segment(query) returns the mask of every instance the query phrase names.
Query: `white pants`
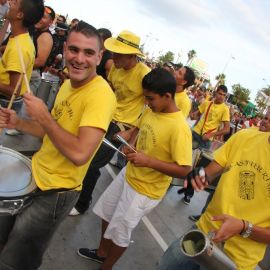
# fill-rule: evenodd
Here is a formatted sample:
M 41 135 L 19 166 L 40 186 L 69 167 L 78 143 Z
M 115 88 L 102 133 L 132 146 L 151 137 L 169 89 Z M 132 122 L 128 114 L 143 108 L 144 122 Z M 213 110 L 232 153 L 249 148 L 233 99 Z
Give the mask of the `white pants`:
M 104 238 L 113 240 L 112 241 L 117 245 L 121 247 L 128 247 L 133 229 L 135 228 L 143 216 L 147 215 L 154 207 L 158 205 L 161 200 L 155 200 L 139 193 L 130 186 L 125 179 L 126 167 L 124 167 L 101 196 L 93 209 L 94 213 L 109 223 L 108 227 L 104 234 Z

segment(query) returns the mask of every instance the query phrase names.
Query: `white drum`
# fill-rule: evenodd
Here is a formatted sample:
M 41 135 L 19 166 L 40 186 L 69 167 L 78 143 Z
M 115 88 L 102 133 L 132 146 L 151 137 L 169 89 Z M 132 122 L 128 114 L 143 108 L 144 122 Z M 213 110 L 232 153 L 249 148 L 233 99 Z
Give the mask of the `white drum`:
M 0 215 L 14 215 L 27 206 L 31 203 L 31 196 L 28 196 L 32 193 L 37 189 L 37 187 L 33 178 L 31 168 L 31 161 L 27 158 L 21 154 L 13 150 L 4 147 L 0 147 L 0 162 L 1 166 L 0 183 Z

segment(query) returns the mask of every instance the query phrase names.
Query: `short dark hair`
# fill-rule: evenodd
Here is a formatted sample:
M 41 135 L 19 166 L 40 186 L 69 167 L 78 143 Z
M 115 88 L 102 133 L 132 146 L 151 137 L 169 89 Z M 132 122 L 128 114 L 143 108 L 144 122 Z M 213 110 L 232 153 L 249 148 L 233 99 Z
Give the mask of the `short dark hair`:
M 184 78 L 186 82 L 186 85 L 185 83 L 184 88 L 188 88 L 190 86 L 194 84 L 195 78 L 195 74 L 193 70 L 189 67 L 188 66 L 184 66 L 184 67 L 186 70 Z
M 96 37 L 98 41 L 100 50 L 103 47 L 101 38 L 96 28 L 93 26 L 81 20 L 77 25 L 70 29 L 67 40 L 72 32 L 80 33 L 86 36 L 87 37 Z
M 20 6 L 20 10 L 23 12 L 24 16 L 23 20 L 22 22 L 24 26 L 28 28 L 33 25 L 40 21 L 44 14 L 44 4 L 43 0 L 22 0 Z
M 154 93 L 161 95 L 159 96 L 163 96 L 167 93 L 171 93 L 172 97 L 174 97 L 176 89 L 176 82 L 175 78 L 170 72 L 163 68 L 156 68 L 152 70 L 146 75 L 145 75 L 142 81 L 142 85 L 143 89 L 147 90 Z
M 54 10 L 50 7 L 49 6 L 45 6 L 45 13 L 46 13 L 50 16 L 52 20 L 54 20 L 56 15 Z M 64 18 L 65 20 L 65 17 Z
M 220 90 L 224 92 L 224 93 L 228 93 L 228 90 L 226 86 L 224 85 L 220 85 L 218 86 L 216 91 L 219 91 Z
M 112 37 L 112 34 L 110 30 L 106 28 L 100 28 L 97 30 L 100 36 L 103 40 L 104 41 L 109 38 Z
M 60 16 L 63 20 L 63 23 L 66 23 L 66 17 L 63 15 L 58 15 L 58 19 Z

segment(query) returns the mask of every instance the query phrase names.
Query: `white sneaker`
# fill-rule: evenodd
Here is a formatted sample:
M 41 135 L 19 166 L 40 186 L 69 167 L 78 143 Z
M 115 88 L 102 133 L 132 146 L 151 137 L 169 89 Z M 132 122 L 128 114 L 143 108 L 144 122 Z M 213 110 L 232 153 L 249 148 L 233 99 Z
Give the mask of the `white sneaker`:
M 21 132 L 15 129 L 6 129 L 5 132 L 5 134 L 12 136 L 14 136 L 22 134 Z
M 76 211 L 78 210 L 74 207 L 73 207 L 69 214 L 69 216 L 76 216 L 82 214 L 78 211 Z

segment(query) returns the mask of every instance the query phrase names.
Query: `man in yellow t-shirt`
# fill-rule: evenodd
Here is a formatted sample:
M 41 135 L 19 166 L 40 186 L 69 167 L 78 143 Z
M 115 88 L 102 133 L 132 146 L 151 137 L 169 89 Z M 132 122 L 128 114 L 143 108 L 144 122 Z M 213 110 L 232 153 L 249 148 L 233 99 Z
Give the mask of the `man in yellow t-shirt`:
M 9 101 L 12 95 L 21 73 L 23 73 L 19 55 L 19 49 L 20 49 L 23 61 L 24 61 L 26 69 L 26 74 L 29 81 L 31 75 L 34 63 L 35 55 L 35 50 L 34 45 L 28 32 L 28 27 L 40 19 L 40 11 L 36 14 L 31 14 L 32 18 L 31 20 L 25 16 L 19 19 L 17 15 L 21 8 L 16 3 L 11 2 L 10 9 L 5 17 L 9 20 L 11 27 L 11 34 L 4 52 L 0 60 L 0 105 L 3 107 L 7 107 Z M 22 98 L 15 100 L 13 108 L 18 112 L 22 105 Z M 26 91 L 26 84 L 23 80 L 17 96 L 23 95 Z M 19 1 L 28 8 L 30 4 L 25 3 L 25 1 Z M 18 50 L 17 44 L 20 46 Z M 13 11 L 16 9 L 16 12 Z
M 186 89 L 190 86 L 193 85 L 195 79 L 195 75 L 193 71 L 190 67 L 184 66 L 175 71 L 174 74 L 177 84 L 176 92 L 175 97 L 175 101 L 178 108 L 182 111 L 183 115 L 187 118 L 189 115 L 191 108 L 191 101 L 188 96 L 185 90 Z
M 94 249 L 82 248 L 78 249 L 78 254 L 85 258 L 96 261 L 103 262 L 100 269 L 112 269 L 114 264 L 120 257 L 129 245 L 131 233 L 143 216 L 150 212 L 161 200 L 165 194 L 170 184 L 172 177 L 183 177 L 190 171 L 192 160 L 192 144 L 191 131 L 182 113 L 177 107 L 174 100 L 174 96 L 176 87 L 176 82 L 174 76 L 167 70 L 160 68 L 153 70 L 143 78 L 142 84 L 145 100 L 149 108 L 144 111 L 138 123 L 138 128 L 127 131 L 128 141 L 134 146 L 136 141 L 136 152 L 127 150 L 129 149 L 124 150 L 127 156 L 128 164 L 112 182 L 110 186 L 106 189 L 94 207 L 92 211 L 102 218 L 103 235 L 98 250 Z
M 132 128 L 136 123 L 143 109 L 144 104 L 143 95 L 143 91 L 141 83 L 143 78 L 150 70 L 144 63 L 138 61 L 138 56 L 143 56 L 142 52 L 139 50 L 140 38 L 130 31 L 122 31 L 116 39 L 112 37 L 105 40 L 104 45 L 106 49 L 112 52 L 112 58 L 114 63 L 108 75 L 108 80 L 115 94 L 117 101 L 117 107 L 112 121 L 106 134 L 106 139 L 114 142 L 112 143 L 117 147 L 121 146 L 119 141 L 113 139 L 116 133 Z M 88 170 L 83 183 L 83 188 L 78 201 L 70 214 L 71 216 L 82 214 L 88 209 L 92 200 L 92 194 L 100 175 L 100 169 L 108 163 L 116 151 L 103 144 L 99 149 L 94 158 Z
M 206 234 L 211 231 L 215 232 L 213 240 L 217 243 L 224 243 L 224 251 L 231 259 L 235 264 L 237 270 L 253 270 L 262 259 L 266 249 L 266 245 L 270 243 L 270 220 L 268 212 L 270 201 L 270 165 L 268 157 L 270 156 L 270 133 L 265 131 L 268 125 L 269 130 L 269 118 L 265 121 L 264 128 L 264 132 L 254 129 L 247 129 L 240 131 L 235 134 L 220 148 L 214 153 L 214 160 L 205 169 L 206 178 L 202 176 L 195 175 L 196 183 L 193 178 L 191 182 L 194 189 L 198 191 L 204 189 L 213 179 L 217 175 L 223 173 L 219 182 L 213 198 L 206 210 L 197 223 L 198 228 Z M 195 268 L 196 264 L 189 257 L 189 261 L 180 253 L 179 240 L 172 244 L 163 256 L 158 270 L 173 269 L 189 269 L 188 266 Z M 180 268 L 185 263 L 186 268 Z
M 197 141 L 199 148 L 209 149 L 211 145 L 211 141 L 214 137 L 223 135 L 229 133 L 230 129 L 230 115 L 228 106 L 224 102 L 228 91 L 226 85 L 221 85 L 216 89 L 215 97 L 213 101 L 206 101 L 201 104 L 198 108 L 198 110 L 191 114 L 191 119 L 200 119 L 193 129 L 193 141 Z M 219 129 L 222 125 L 223 123 L 223 128 Z
M 108 83 L 100 76 L 96 75 L 96 66 L 100 63 L 102 46 L 98 31 L 92 26 L 82 21 L 70 31 L 64 51 L 70 79 L 65 82 L 58 93 L 55 104 L 51 115 L 41 99 L 29 94 L 24 94 L 24 100 L 30 120 L 18 118 L 14 111 L 6 109 L 0 109 L 0 128 L 15 128 L 39 137 L 43 139 L 42 147 L 32 158 L 32 170 L 40 196 L 33 198 L 33 203 L 11 220 L 7 217 L 0 217 L 0 244 L 4 246 L 0 256 L 0 269 L 2 264 L 11 269 L 36 269 L 40 266 L 43 254 L 48 246 L 49 242 L 58 226 L 68 214 L 78 199 L 82 182 L 92 158 L 100 145 L 114 113 L 116 105 L 116 99 Z
M 220 85 L 217 89 L 215 95 L 215 99 L 212 101 L 206 101 L 199 106 L 197 111 L 191 114 L 191 119 L 196 119 L 200 116 L 200 119 L 194 127 L 192 132 L 193 142 L 193 148 L 209 149 L 211 146 L 211 142 L 215 136 L 220 136 L 226 134 L 230 132 L 230 117 L 229 108 L 224 102 L 227 92 L 227 87 L 224 85 Z M 194 194 L 193 189 L 185 189 L 183 188 L 178 191 L 178 195 L 184 192 L 183 202 L 188 205 L 190 201 Z M 222 124 L 223 126 L 219 131 L 218 129 Z

